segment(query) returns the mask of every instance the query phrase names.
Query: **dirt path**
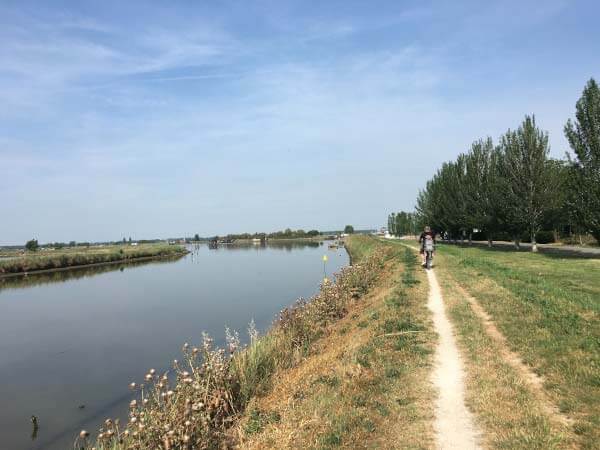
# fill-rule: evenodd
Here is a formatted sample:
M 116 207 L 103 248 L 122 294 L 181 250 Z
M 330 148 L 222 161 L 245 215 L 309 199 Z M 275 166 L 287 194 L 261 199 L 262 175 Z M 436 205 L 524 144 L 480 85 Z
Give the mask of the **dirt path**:
M 538 399 L 545 412 L 556 421 L 566 425 L 572 425 L 573 421 L 565 415 L 561 413 L 559 409 L 552 401 L 544 389 L 544 382 L 543 378 L 534 372 L 530 367 L 525 364 L 520 356 L 511 350 L 505 337 L 497 327 L 490 316 L 474 297 L 469 294 L 455 279 L 450 276 L 450 278 L 458 290 L 467 301 L 475 315 L 480 319 L 484 326 L 486 332 L 496 343 L 501 356 L 521 377 L 529 386 L 532 392 Z
M 428 270 L 427 274 L 430 288 L 428 302 L 428 308 L 432 311 L 435 330 L 439 336 L 439 340 L 435 356 L 435 364 L 432 376 L 432 380 L 439 393 L 436 405 L 435 430 L 438 449 L 459 449 L 464 450 L 480 448 L 478 444 L 478 433 L 475 428 L 471 413 L 466 408 L 464 398 L 463 366 L 453 333 L 451 324 L 446 315 L 440 288 L 433 270 Z

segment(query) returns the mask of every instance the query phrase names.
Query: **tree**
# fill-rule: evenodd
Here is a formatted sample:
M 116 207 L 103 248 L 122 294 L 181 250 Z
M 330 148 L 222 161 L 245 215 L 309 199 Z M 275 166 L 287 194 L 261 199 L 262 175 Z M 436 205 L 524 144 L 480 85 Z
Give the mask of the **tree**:
M 565 127 L 565 135 L 575 155 L 573 160 L 569 154 L 569 160 L 573 168 L 572 176 L 569 181 L 571 188 L 571 194 L 568 201 L 578 223 L 593 235 L 596 240 L 600 243 L 600 90 L 593 77 L 587 83 L 580 98 L 576 104 L 576 119 L 574 123 L 569 119 Z
M 466 190 L 467 208 L 466 213 L 468 226 L 472 229 L 477 228 L 485 232 L 488 240 L 488 246 L 491 247 L 494 232 L 498 231 L 500 224 L 500 210 L 501 200 L 497 194 L 501 190 L 499 185 L 501 181 L 498 176 L 498 158 L 492 139 L 488 137 L 474 142 L 469 152 L 466 156 L 466 179 L 464 185 Z
M 25 245 L 26 250 L 31 251 L 37 251 L 39 247 L 37 239 L 32 239 L 28 241 L 27 241 Z
M 388 217 L 388 230 L 389 234 L 394 235 L 396 235 L 397 234 L 395 226 L 396 224 L 396 215 L 395 213 L 391 213 Z
M 354 227 L 351 225 L 346 225 L 344 229 L 344 233 L 349 234 L 353 234 L 354 232 Z
M 508 219 L 516 231 L 520 230 L 528 232 L 531 237 L 532 251 L 537 252 L 535 235 L 540 230 L 543 216 L 546 211 L 552 208 L 557 197 L 558 182 L 555 171 L 548 158 L 549 149 L 547 133 L 540 130 L 536 125 L 534 116 L 526 116 L 521 126 L 515 131 L 510 130 L 501 138 L 501 142 L 503 174 L 506 178 L 505 191 Z
M 194 241 L 200 241 L 200 238 L 198 233 L 197 232 L 194 236 Z

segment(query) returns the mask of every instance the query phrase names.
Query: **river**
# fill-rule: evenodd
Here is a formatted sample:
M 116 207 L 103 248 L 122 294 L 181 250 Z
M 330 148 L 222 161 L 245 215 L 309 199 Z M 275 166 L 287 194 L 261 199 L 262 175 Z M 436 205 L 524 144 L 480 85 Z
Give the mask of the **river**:
M 71 449 L 80 429 L 96 430 L 106 417 L 126 417 L 127 405 L 131 397 L 127 384 L 133 381 L 140 382 L 149 368 L 166 370 L 173 358 L 179 358 L 182 343 L 199 343 L 202 330 L 209 332 L 218 344 L 223 343 L 225 326 L 239 331 L 242 338 L 250 321 L 254 320 L 259 330 L 267 330 L 279 311 L 301 297 L 308 298 L 317 292 L 325 270 L 328 277 L 350 262 L 344 249 L 328 250 L 327 245 L 287 243 L 269 245 L 223 246 L 211 250 L 205 245 L 191 246 L 189 255 L 175 259 L 82 269 L 0 280 L 0 447 L 10 449 Z M 34 436 L 31 415 L 38 417 L 39 428 Z M 329 257 L 325 267 L 322 260 L 324 253 Z

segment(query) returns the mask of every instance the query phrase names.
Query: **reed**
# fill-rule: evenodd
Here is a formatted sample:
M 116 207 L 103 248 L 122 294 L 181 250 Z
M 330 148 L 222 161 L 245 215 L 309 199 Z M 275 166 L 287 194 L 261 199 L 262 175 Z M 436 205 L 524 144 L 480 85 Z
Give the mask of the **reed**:
M 152 244 L 135 247 L 119 246 L 113 246 L 96 249 L 84 250 L 74 252 L 70 251 L 57 251 L 56 254 L 30 255 L 5 261 L 0 261 L 0 276 L 10 274 L 28 273 L 37 271 L 59 269 L 71 267 L 133 260 L 143 258 L 154 257 L 173 256 L 187 252 L 182 246 L 160 245 Z

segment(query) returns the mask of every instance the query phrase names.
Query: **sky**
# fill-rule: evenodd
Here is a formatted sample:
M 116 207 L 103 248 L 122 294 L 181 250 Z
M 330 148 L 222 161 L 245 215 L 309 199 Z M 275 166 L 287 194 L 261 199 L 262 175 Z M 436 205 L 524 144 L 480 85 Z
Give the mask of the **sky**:
M 588 78 L 600 79 L 600 4 L 594 1 L 314 1 L 191 0 L 187 1 L 0 1 L 0 244 L 22 244 L 33 237 L 42 242 L 141 239 L 277 230 L 287 228 L 332 230 L 351 224 L 360 229 L 384 226 L 390 211 L 412 210 L 419 190 L 443 162 L 454 158 L 478 138 L 492 136 L 495 140 L 508 129 L 517 127 L 526 114 L 535 114 L 539 126 L 550 133 L 551 155 L 561 158 L 569 148 L 562 131 Z

